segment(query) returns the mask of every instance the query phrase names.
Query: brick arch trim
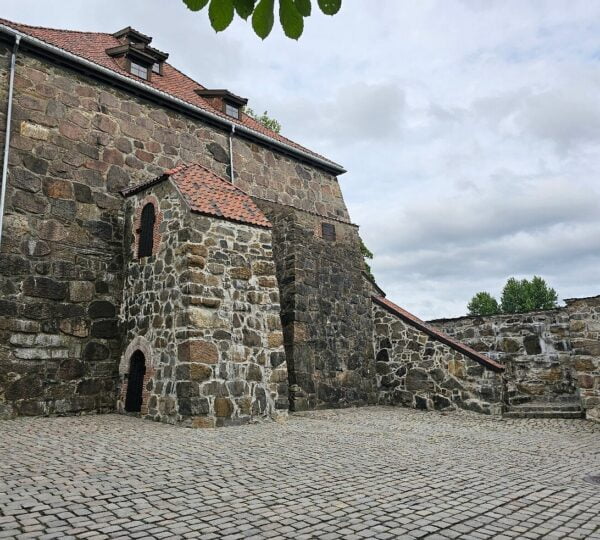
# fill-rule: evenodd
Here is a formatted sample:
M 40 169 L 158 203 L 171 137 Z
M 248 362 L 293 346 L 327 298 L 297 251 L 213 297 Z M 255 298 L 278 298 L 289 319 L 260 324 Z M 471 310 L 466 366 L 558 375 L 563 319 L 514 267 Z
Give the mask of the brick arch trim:
M 147 415 L 150 395 L 148 388 L 148 384 L 155 374 L 155 361 L 150 344 L 143 336 L 138 336 L 131 341 L 122 357 L 119 367 L 119 372 L 123 381 L 119 395 L 118 410 L 123 410 L 127 391 L 128 380 L 124 376 L 129 373 L 131 358 L 136 351 L 140 351 L 144 355 L 145 363 L 145 373 L 143 383 L 141 414 L 143 416 Z
M 122 356 L 119 366 L 119 374 L 124 375 L 128 374 L 130 365 L 130 360 L 133 354 L 136 350 L 140 350 L 144 355 L 146 363 L 146 369 L 154 368 L 155 364 L 151 345 L 150 344 L 147 339 L 142 336 L 137 336 L 130 342 Z

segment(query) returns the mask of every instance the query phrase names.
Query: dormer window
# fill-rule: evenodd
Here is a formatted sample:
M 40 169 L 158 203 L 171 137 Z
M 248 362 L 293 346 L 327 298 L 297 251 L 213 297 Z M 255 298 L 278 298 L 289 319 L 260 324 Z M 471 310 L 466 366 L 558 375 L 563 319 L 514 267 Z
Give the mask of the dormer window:
M 148 80 L 148 68 L 131 60 L 130 65 L 130 73 L 139 77 L 145 80 Z
M 196 94 L 200 96 L 211 104 L 214 108 L 231 117 L 236 119 L 240 119 L 240 109 L 247 104 L 248 100 L 232 93 L 225 89 L 208 89 L 198 88 L 194 90 Z
M 239 107 L 226 102 L 225 103 L 225 112 L 227 115 L 237 119 L 239 119 Z
M 106 49 L 106 53 L 117 61 L 118 65 L 138 77 L 147 81 L 151 80 L 151 73 L 162 75 L 163 62 L 168 58 L 168 54 L 158 50 L 150 46 L 152 38 L 141 33 L 130 27 L 127 27 L 113 34 L 113 37 L 118 40 L 118 44 Z

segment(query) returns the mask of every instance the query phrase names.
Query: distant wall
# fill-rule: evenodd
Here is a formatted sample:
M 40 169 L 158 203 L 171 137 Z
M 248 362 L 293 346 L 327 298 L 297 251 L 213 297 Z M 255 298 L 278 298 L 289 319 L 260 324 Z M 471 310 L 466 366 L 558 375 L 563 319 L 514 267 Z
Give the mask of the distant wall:
M 505 365 L 506 397 L 509 404 L 517 404 L 537 399 L 546 400 L 560 400 L 579 399 L 589 418 L 600 416 L 600 296 L 566 300 L 566 306 L 553 310 L 518 314 L 433 320 L 430 324 L 475 349 Z

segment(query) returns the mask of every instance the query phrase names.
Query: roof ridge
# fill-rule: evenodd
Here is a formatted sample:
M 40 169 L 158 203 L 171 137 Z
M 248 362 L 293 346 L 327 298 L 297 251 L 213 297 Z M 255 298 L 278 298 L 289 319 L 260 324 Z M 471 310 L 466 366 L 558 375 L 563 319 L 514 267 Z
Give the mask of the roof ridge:
M 193 79 L 188 75 L 172 64 L 166 61 L 164 63 L 184 77 L 201 87 L 203 88 L 201 89 L 206 89 L 206 87 L 200 83 Z M 202 96 L 197 96 L 200 97 Z
M 120 191 L 121 195 L 126 198 L 165 181 L 170 181 L 188 207 L 190 211 L 248 225 L 271 229 L 272 225 L 267 217 L 248 194 L 204 165 L 197 162 L 192 162 L 165 170 L 160 176 L 124 189 Z
M 186 165 L 186 169 L 187 168 L 194 166 L 200 167 L 210 174 L 214 176 L 220 180 L 226 183 L 229 188 L 240 192 L 249 197 L 252 198 L 252 196 L 240 187 L 235 185 L 232 181 L 219 175 L 204 165 L 198 162 L 193 162 Z
M 250 126 L 252 129 L 261 132 L 258 130 L 264 130 L 268 132 L 272 138 L 281 139 L 291 145 L 299 145 L 296 142 L 281 134 L 269 128 L 242 110 L 242 114 L 254 125 Z M 230 117 L 221 111 L 211 106 L 202 96 L 197 96 L 210 108 L 211 112 L 215 112 L 221 116 L 235 123 L 238 123 L 244 127 L 244 122 L 240 121 L 241 119 L 236 122 L 236 119 Z M 166 60 L 164 63 L 187 79 L 205 90 L 208 88 L 174 66 Z M 313 154 L 328 161 L 332 161 L 330 159 L 312 150 L 308 150 Z
M 72 33 L 111 36 L 112 36 L 112 33 L 108 32 L 86 31 L 82 30 L 74 30 L 41 26 L 28 24 L 15 21 L 7 20 L 9 19 L 0 18 L 0 23 L 5 24 L 8 26 L 15 25 L 28 28 L 40 30 L 49 30 L 59 32 Z
M 224 112 L 193 92 L 194 87 L 206 89 L 203 85 L 168 62 L 164 62 L 171 73 L 163 79 L 142 81 L 121 67 L 115 64 L 113 59 L 105 58 L 103 51 L 90 49 L 90 46 L 98 45 L 92 37 L 96 37 L 98 41 L 103 41 L 104 48 L 108 39 L 118 42 L 112 33 L 59 29 L 14 22 L 0 17 L 0 23 L 8 30 L 23 33 L 34 40 L 54 48 L 65 52 L 90 64 L 99 69 L 111 73 L 120 78 L 124 78 L 153 92 L 158 92 L 168 99 L 173 99 L 194 109 L 201 110 L 231 126 L 239 126 L 242 136 L 255 137 L 269 145 L 270 141 L 277 146 L 283 148 L 284 153 L 298 153 L 303 159 L 315 162 L 328 170 L 332 169 L 335 175 L 346 172 L 341 166 L 331 159 L 292 140 L 270 129 L 247 114 L 243 114 L 238 118 L 231 117 Z M 68 37 L 74 33 L 91 37 L 78 44 L 76 39 Z

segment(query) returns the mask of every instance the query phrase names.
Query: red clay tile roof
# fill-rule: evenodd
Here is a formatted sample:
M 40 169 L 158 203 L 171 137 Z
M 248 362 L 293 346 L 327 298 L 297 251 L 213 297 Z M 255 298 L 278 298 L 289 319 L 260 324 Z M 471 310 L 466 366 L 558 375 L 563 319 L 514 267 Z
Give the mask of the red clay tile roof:
M 220 116 L 230 122 L 241 125 L 270 138 L 326 161 L 336 168 L 343 170 L 340 166 L 317 153 L 307 149 L 296 143 L 270 130 L 246 114 L 242 114 L 239 120 L 226 115 L 221 110 L 214 107 L 206 100 L 194 92 L 206 88 L 164 61 L 162 75 L 153 75 L 149 81 L 136 77 L 119 65 L 116 60 L 106 53 L 106 49 L 118 46 L 122 44 L 116 37 L 109 33 L 87 32 L 45 28 L 16 23 L 5 19 L 0 19 L 0 23 L 13 29 L 33 37 L 134 80 L 148 85 L 190 104 Z
M 385 298 L 378 296 L 372 296 L 373 301 L 388 311 L 402 319 L 409 324 L 424 332 L 431 337 L 445 344 L 455 350 L 474 360 L 490 370 L 498 372 L 505 370 L 505 366 L 497 362 L 480 353 L 431 326 L 412 314 Z
M 198 164 L 182 165 L 167 171 L 161 176 L 147 182 L 121 190 L 122 195 L 127 197 L 159 183 L 167 179 L 171 179 L 192 211 L 233 221 L 267 228 L 271 228 L 271 224 L 249 195 L 226 180 L 218 176 L 208 169 Z

